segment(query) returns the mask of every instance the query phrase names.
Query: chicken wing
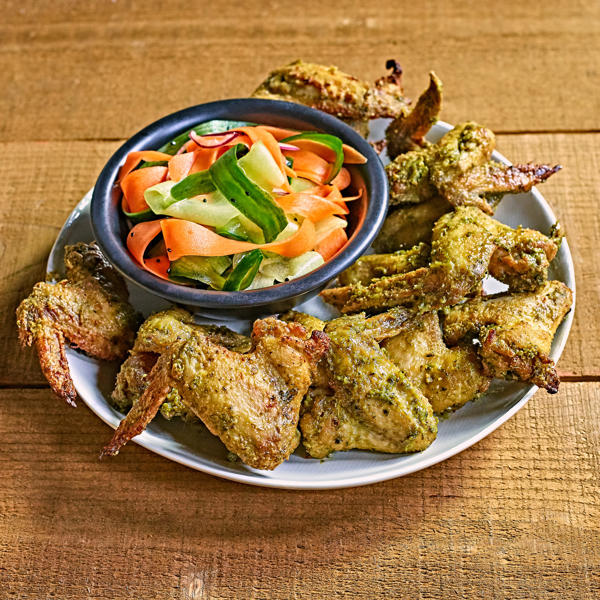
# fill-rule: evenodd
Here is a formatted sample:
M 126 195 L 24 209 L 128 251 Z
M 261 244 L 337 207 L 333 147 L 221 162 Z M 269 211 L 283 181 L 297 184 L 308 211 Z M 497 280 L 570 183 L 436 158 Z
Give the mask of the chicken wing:
M 428 401 L 408 380 L 402 371 L 395 366 L 379 346 L 363 315 L 338 318 L 328 323 L 325 330 L 330 340 L 330 350 L 319 364 L 315 384 L 309 391 L 303 405 L 300 425 L 306 450 L 313 458 L 322 458 L 337 450 L 362 449 L 396 453 L 414 452 L 425 449 L 433 442 L 437 433 L 437 421 Z
M 328 338 L 321 332 L 315 331 L 307 340 L 304 328 L 298 324 L 281 322 L 273 317 L 255 322 L 252 334 L 253 350 L 246 354 L 236 353 L 214 343 L 197 329 L 183 341 L 175 344 L 161 353 L 149 376 L 149 383 L 142 396 L 119 426 L 111 442 L 104 448 L 103 455 L 114 455 L 130 439 L 141 432 L 152 419 L 169 393 L 175 391 L 181 402 L 200 418 L 211 432 L 222 440 L 227 448 L 248 465 L 262 469 L 272 469 L 288 458 L 299 443 L 298 422 L 301 401 L 311 382 L 311 375 L 316 363 L 328 348 Z
M 410 249 L 387 254 L 381 254 L 365 255 L 361 257 L 350 267 L 341 273 L 338 277 L 339 285 L 350 285 L 356 283 L 366 285 L 374 279 L 385 276 L 405 273 L 421 267 L 427 266 L 429 262 L 430 248 L 427 244 L 420 244 Z
M 427 398 L 436 414 L 442 414 L 458 408 L 487 390 L 492 377 L 482 374 L 482 366 L 474 349 L 467 345 L 448 348 L 444 342 L 439 318 L 437 312 L 427 312 L 407 320 L 398 335 L 383 341 L 382 346 L 386 351 L 391 361 L 404 372 L 413 385 Z
M 440 195 L 452 206 L 475 206 L 492 215 L 495 207 L 488 201 L 491 195 L 495 205 L 503 194 L 528 191 L 535 185 L 544 181 L 562 167 L 556 166 L 527 164 L 507 166 L 490 160 L 495 146 L 495 137 L 492 131 L 469 121 L 457 126 L 443 137 L 438 143 L 400 155 L 386 167 L 390 188 L 390 205 L 419 203 Z
M 437 122 L 441 110 L 442 96 L 442 81 L 431 71 L 429 85 L 419 98 L 413 109 L 407 114 L 402 113 L 391 122 L 386 131 L 386 144 L 389 158 L 392 160 L 401 154 L 429 146 L 429 143 L 425 140 L 425 136 L 433 124 Z
M 405 305 L 417 308 L 422 312 L 456 304 L 469 295 L 476 293 L 488 272 L 501 281 L 511 284 L 519 289 L 529 289 L 541 284 L 547 277 L 547 270 L 558 249 L 558 241 L 532 229 L 513 229 L 495 220 L 474 207 L 461 207 L 455 211 L 442 216 L 435 224 L 431 249 L 431 265 L 405 273 L 375 279 L 369 285 L 355 284 L 324 290 L 321 294 L 324 300 L 345 313 L 356 312 L 363 310 L 380 310 L 393 306 Z
M 415 204 L 405 204 L 392 208 L 385 219 L 383 226 L 373 244 L 374 250 L 379 253 L 387 253 L 405 249 L 409 249 L 418 244 L 431 244 L 434 224 L 441 216 L 452 211 L 452 207 L 448 201 L 438 195 L 434 195 L 431 199 Z
M 323 111 L 345 120 L 366 137 L 368 133 L 368 120 L 381 117 L 393 118 L 405 111 L 409 102 L 404 96 L 401 81 L 402 70 L 397 62 L 393 60 L 387 61 L 386 68 L 391 69 L 391 74 L 382 77 L 371 85 L 341 71 L 336 67 L 304 62 L 298 60 L 270 73 L 266 80 L 253 92 L 252 97 L 281 100 L 303 104 Z
M 449 309 L 443 326 L 445 342 L 452 345 L 466 339 L 476 338 L 479 342 L 477 349 L 487 375 L 504 379 L 516 379 L 533 383 L 553 393 L 558 392 L 559 380 L 553 361 L 549 357 L 552 341 L 556 330 L 571 307 L 573 298 L 571 290 L 560 281 L 548 281 L 534 292 L 497 295 L 473 299 Z
M 105 360 L 115 360 L 123 358 L 133 342 L 139 318 L 128 302 L 128 293 L 123 279 L 108 262 L 95 244 L 78 243 L 65 248 L 65 258 L 66 278 L 55 284 L 41 282 L 35 285 L 32 292 L 17 308 L 17 323 L 21 344 L 29 346 L 35 344 L 43 373 L 55 394 L 75 407 L 76 394 L 70 374 L 65 349 L 66 342 L 92 356 Z
M 193 316 L 182 308 L 172 308 L 150 316 L 140 327 L 131 353 L 122 365 L 116 379 L 116 384 L 111 399 L 112 404 L 122 412 L 129 410 L 132 405 L 138 401 L 148 385 L 148 377 L 160 354 L 165 351 L 172 345 L 186 340 L 195 331 L 202 333 L 215 344 L 222 345 L 232 351 L 244 353 L 251 349 L 251 340 L 246 336 L 234 332 L 226 328 L 212 325 L 201 325 L 194 323 Z M 175 416 L 189 418 L 189 411 L 175 402 L 165 402 L 161 407 L 161 414 L 169 419 Z

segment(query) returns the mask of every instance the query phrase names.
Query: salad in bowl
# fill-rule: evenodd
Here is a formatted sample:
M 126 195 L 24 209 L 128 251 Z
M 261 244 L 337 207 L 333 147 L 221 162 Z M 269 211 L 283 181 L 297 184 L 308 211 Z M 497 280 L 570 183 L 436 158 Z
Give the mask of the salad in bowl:
M 210 120 L 197 125 L 155 150 L 138 150 L 128 153 L 117 177 L 122 196 L 120 208 L 126 218 L 129 229 L 126 238 L 127 250 L 139 266 L 157 277 L 177 284 L 211 290 L 232 291 L 261 289 L 294 279 L 313 271 L 342 251 L 348 242 L 347 232 L 349 203 L 361 197 L 362 189 L 354 183 L 349 165 L 367 163 L 366 157 L 333 134 L 289 129 L 240 121 Z

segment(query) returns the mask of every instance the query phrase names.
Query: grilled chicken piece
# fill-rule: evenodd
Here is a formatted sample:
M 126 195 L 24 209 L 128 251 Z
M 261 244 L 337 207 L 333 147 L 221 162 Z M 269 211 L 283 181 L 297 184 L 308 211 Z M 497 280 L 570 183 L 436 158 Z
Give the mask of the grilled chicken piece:
M 436 414 L 442 414 L 448 411 L 457 409 L 487 390 L 492 377 L 482 374 L 482 366 L 473 347 L 469 345 L 448 348 L 444 342 L 438 314 L 434 312 L 428 312 L 410 319 L 406 321 L 399 334 L 383 341 L 382 346 L 386 351 L 391 361 L 404 372 L 413 385 L 427 398 Z
M 489 273 L 500 280 L 521 289 L 530 289 L 546 281 L 549 263 L 555 256 L 559 246 L 555 237 L 549 238 L 537 231 L 523 228 L 513 229 L 491 218 L 475 207 L 461 207 L 455 211 L 442 216 L 434 227 L 430 265 L 409 272 L 376 279 L 367 285 L 357 284 L 323 290 L 321 297 L 346 314 L 363 310 L 380 310 L 394 306 L 411 306 L 423 312 L 456 304 L 466 297 L 479 291 L 484 277 Z
M 140 327 L 131 354 L 121 366 L 111 400 L 113 405 L 124 413 L 138 401 L 148 385 L 148 375 L 155 364 L 159 355 L 172 345 L 186 340 L 195 331 L 202 333 L 215 344 L 219 344 L 235 352 L 246 353 L 251 349 L 251 340 L 246 336 L 234 332 L 226 328 L 212 325 L 200 325 L 195 323 L 191 314 L 182 308 L 172 308 L 150 316 Z M 161 407 L 161 413 L 167 418 L 178 416 L 190 418 L 189 410 L 172 402 L 165 402 Z
M 435 222 L 443 215 L 452 211 L 452 207 L 447 200 L 435 194 L 431 199 L 415 204 L 400 205 L 390 210 L 381 230 L 373 244 L 375 251 L 379 253 L 387 253 L 405 249 L 409 249 L 418 244 L 430 244 Z
M 368 284 L 374 279 L 386 276 L 405 273 L 429 265 L 430 246 L 421 244 L 410 249 L 387 254 L 381 254 L 365 255 L 361 257 L 350 267 L 341 273 L 338 277 L 340 285 L 348 285 L 359 283 L 364 285 Z
M 365 137 L 368 132 L 368 120 L 381 117 L 393 118 L 407 110 L 409 102 L 404 96 L 401 81 L 402 70 L 396 61 L 387 61 L 386 68 L 391 69 L 391 73 L 378 79 L 374 84 L 369 84 L 341 71 L 336 67 L 304 62 L 298 60 L 270 73 L 266 80 L 253 92 L 252 97 L 281 100 L 303 104 L 323 111 L 345 120 Z
M 70 374 L 65 351 L 66 343 L 85 352 L 91 356 L 105 360 L 123 359 L 133 342 L 139 318 L 128 302 L 128 293 L 124 280 L 108 262 L 95 244 L 78 243 L 65 248 L 65 262 L 66 278 L 55 284 L 41 282 L 35 285 L 30 296 L 23 300 L 17 309 L 17 323 L 21 344 L 29 346 L 35 344 L 42 370 L 54 393 L 75 407 L 76 394 Z
M 490 195 L 496 204 L 502 194 L 528 191 L 534 185 L 544 181 L 562 167 L 558 166 L 524 164 L 509 166 L 490 161 L 495 145 L 495 137 L 492 131 L 471 121 L 457 126 L 449 132 L 436 144 L 400 155 L 386 167 L 390 188 L 390 205 L 419 203 L 439 195 L 453 206 L 476 206 L 488 214 L 493 214 L 495 208 L 489 201 Z
M 445 341 L 451 345 L 473 338 L 478 339 L 480 344 L 477 349 L 487 375 L 503 379 L 516 379 L 533 383 L 553 393 L 558 392 L 559 380 L 553 361 L 549 357 L 552 341 L 556 330 L 571 307 L 573 299 L 571 290 L 560 281 L 548 281 L 534 292 L 510 294 L 501 294 L 470 300 L 449 310 L 443 326 Z
M 437 122 L 441 110 L 442 98 L 442 83 L 434 73 L 430 72 L 430 85 L 419 98 L 413 109 L 407 114 L 402 113 L 391 122 L 386 131 L 386 144 L 389 158 L 392 160 L 401 154 L 421 148 L 427 148 L 430 144 L 425 140 L 425 136 L 431 127 Z
M 237 455 L 245 463 L 255 468 L 272 469 L 288 458 L 299 443 L 298 422 L 301 401 L 311 382 L 311 375 L 316 363 L 328 348 L 328 338 L 321 332 L 314 332 L 308 340 L 305 329 L 299 324 L 283 322 L 274 318 L 255 321 L 252 336 L 253 350 L 246 354 L 236 353 L 214 343 L 199 330 L 194 330 L 185 340 L 173 344 L 162 352 L 150 374 L 148 387 L 116 431 L 111 442 L 104 448 L 103 455 L 114 455 L 129 440 L 143 431 L 169 394 L 176 394 L 179 401 L 204 422 L 211 433 L 218 436 L 229 450 Z
M 306 451 L 314 458 L 322 458 L 337 450 L 361 449 L 395 453 L 417 452 L 424 449 L 432 443 L 437 433 L 437 421 L 427 400 L 408 380 L 402 371 L 393 364 L 377 343 L 375 331 L 380 332 L 381 322 L 369 325 L 363 315 L 338 318 L 328 323 L 324 329 L 330 340 L 330 350 L 320 362 L 316 379 L 303 404 L 300 426 Z

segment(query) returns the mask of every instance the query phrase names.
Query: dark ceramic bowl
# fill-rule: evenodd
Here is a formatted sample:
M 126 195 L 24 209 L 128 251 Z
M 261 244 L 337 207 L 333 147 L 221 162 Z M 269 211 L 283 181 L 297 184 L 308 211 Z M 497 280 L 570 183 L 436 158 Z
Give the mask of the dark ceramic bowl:
M 388 191 L 386 175 L 382 164 L 373 148 L 352 128 L 330 115 L 301 105 L 280 101 L 256 99 L 234 99 L 198 105 L 169 115 L 146 127 L 123 144 L 108 161 L 96 182 L 91 203 L 91 221 L 95 239 L 109 260 L 126 278 L 150 292 L 176 303 L 185 305 L 206 314 L 225 317 L 249 317 L 286 310 L 318 294 L 327 284 L 365 252 L 377 234 L 385 217 L 388 201 Z M 334 134 L 367 157 L 367 164 L 350 166 L 354 188 L 363 189 L 363 199 L 349 203 L 348 227 L 349 241 L 345 248 L 321 267 L 299 278 L 263 289 L 246 291 L 217 291 L 192 288 L 165 281 L 139 267 L 126 250 L 127 223 L 120 209 L 121 192 L 115 182 L 119 168 L 130 151 L 156 149 L 181 133 L 200 123 L 214 119 L 239 120 L 299 130 L 315 130 Z

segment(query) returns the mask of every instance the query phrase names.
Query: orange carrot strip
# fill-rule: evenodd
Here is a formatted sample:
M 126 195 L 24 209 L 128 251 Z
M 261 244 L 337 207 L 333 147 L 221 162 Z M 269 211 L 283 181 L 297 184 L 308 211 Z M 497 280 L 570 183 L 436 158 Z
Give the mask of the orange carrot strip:
M 142 161 L 169 161 L 173 156 L 157 151 L 137 151 L 129 153 L 125 162 L 119 171 L 117 181 L 121 181 Z
M 349 213 L 347 208 L 335 202 L 315 194 L 303 192 L 284 195 L 276 198 L 277 202 L 286 213 L 298 214 L 309 219 L 314 222 L 319 221 L 331 215 L 340 215 Z
M 127 237 L 127 247 L 129 251 L 139 264 L 143 266 L 144 260 L 144 254 L 147 248 L 157 235 L 161 234 L 161 222 L 159 220 L 138 223 L 131 229 Z
M 190 174 L 205 170 L 209 168 L 216 160 L 219 152 L 219 148 L 212 149 L 200 149 L 195 152 L 195 159 L 193 164 L 190 170 Z
M 340 171 L 336 177 L 331 181 L 331 184 L 336 186 L 340 190 L 342 190 L 349 186 L 351 182 L 351 177 L 349 172 L 346 168 L 342 167 Z
M 170 266 L 169 258 L 166 254 L 162 256 L 145 259 L 143 265 L 148 271 L 161 278 L 167 280 L 169 279 L 168 274 L 168 270 Z
M 322 184 L 326 181 L 331 168 L 329 163 L 321 157 L 311 151 L 303 150 L 285 152 L 285 155 L 294 159 L 293 167 L 298 177 L 304 177 L 306 173 L 311 174 L 311 177 L 306 177 L 312 181 Z
M 350 146 L 343 144 L 344 160 L 344 164 L 365 164 L 367 161 L 366 157 L 356 150 Z
M 167 167 L 155 166 L 137 170 L 129 173 L 121 182 L 121 187 L 129 207 L 130 211 L 134 213 L 146 210 L 148 206 L 144 198 L 144 191 L 150 187 L 165 180 L 168 171 Z
M 294 135 L 298 135 L 299 131 L 271 126 L 262 125 L 261 127 L 272 135 L 278 141 Z
M 195 153 L 185 153 L 173 156 L 169 163 L 168 172 L 168 178 L 174 181 L 179 181 L 186 177 L 190 172 L 196 158 Z
M 180 219 L 162 219 L 161 224 L 169 258 L 172 262 L 183 256 L 225 256 L 260 248 L 288 257 L 296 257 L 313 248 L 316 242 L 316 237 L 314 225 L 309 219 L 305 219 L 297 232 L 285 241 L 262 244 L 256 244 L 229 239 L 218 235 L 201 225 Z
M 348 240 L 348 238 L 345 229 L 340 227 L 340 228 L 335 229 L 323 240 L 316 246 L 315 250 L 322 255 L 323 259 L 327 261 L 340 251 L 344 247 Z

